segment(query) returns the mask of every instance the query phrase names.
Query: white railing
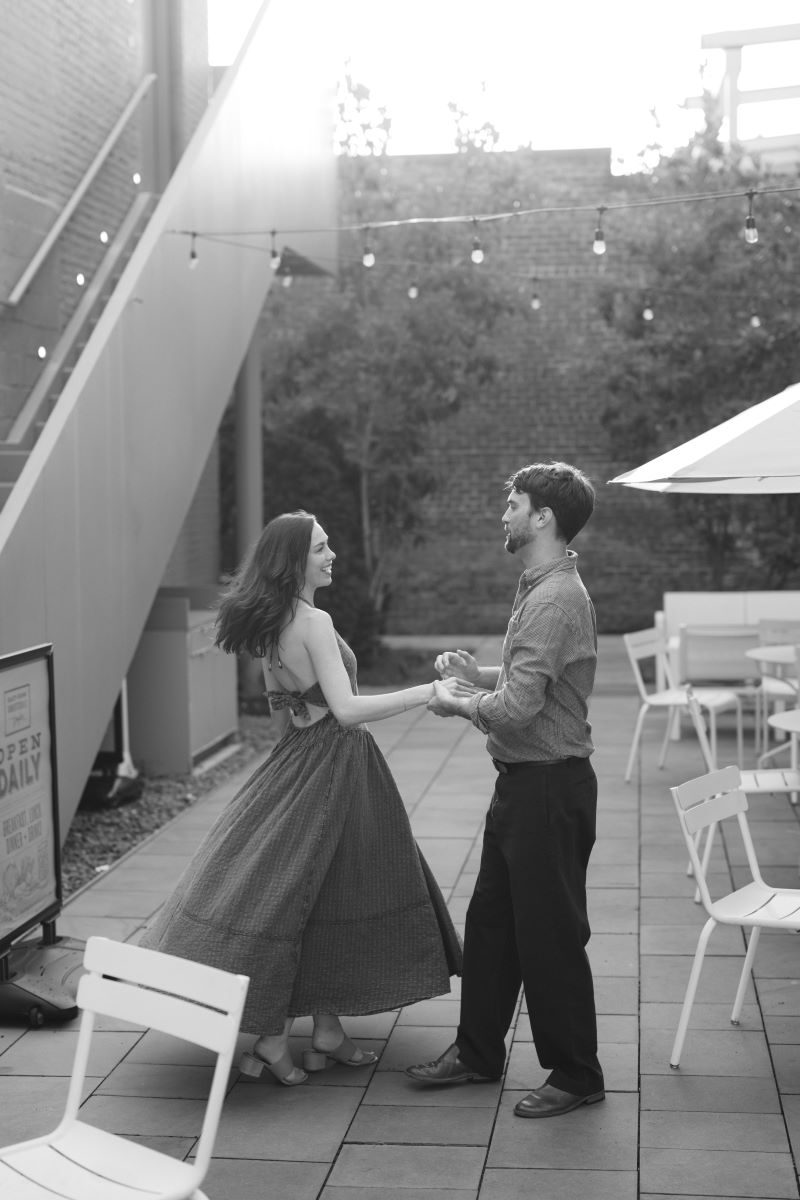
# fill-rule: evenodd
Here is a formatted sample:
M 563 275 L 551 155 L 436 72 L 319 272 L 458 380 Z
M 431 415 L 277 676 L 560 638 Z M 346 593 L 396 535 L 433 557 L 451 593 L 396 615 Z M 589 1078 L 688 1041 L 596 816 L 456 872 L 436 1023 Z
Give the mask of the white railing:
M 11 307 L 17 306 L 33 280 L 97 174 L 114 148 L 140 103 L 158 77 L 154 74 L 147 74 L 141 81 L 64 207 L 10 293 L 6 302 Z

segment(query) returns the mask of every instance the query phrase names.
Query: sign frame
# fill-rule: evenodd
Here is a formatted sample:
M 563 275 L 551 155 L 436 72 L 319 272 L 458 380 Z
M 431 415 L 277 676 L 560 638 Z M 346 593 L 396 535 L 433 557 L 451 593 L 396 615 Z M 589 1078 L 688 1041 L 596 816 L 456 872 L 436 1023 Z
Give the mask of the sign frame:
M 13 671 L 18 675 L 21 668 L 43 664 L 47 690 L 46 707 L 49 744 L 48 776 L 50 832 L 52 845 L 48 862 L 41 858 L 39 870 L 48 869 L 53 872 L 46 886 L 47 899 L 38 907 L 26 912 L 20 923 L 15 928 L 5 929 L 0 923 L 0 960 L 9 953 L 13 943 L 37 925 L 42 924 L 44 928 L 44 941 L 48 941 L 48 923 L 52 923 L 63 908 L 63 887 L 62 882 L 55 719 L 53 643 L 44 643 L 16 652 L 0 656 L 0 738 L 7 736 L 7 693 L 4 686 L 4 677 Z M 2 879 L 4 843 L 0 836 L 0 884 Z M 0 795 L 0 834 L 3 830 L 2 811 L 2 798 Z M 4 745 L 0 739 L 0 751 Z

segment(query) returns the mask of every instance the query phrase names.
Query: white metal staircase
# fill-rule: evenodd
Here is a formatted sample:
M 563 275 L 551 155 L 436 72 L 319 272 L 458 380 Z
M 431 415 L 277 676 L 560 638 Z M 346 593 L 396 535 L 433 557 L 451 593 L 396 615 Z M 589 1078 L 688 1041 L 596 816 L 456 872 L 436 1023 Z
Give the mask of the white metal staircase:
M 271 284 L 268 237 L 205 239 L 203 233 L 292 229 L 292 247 L 329 268 L 335 252 L 336 200 L 332 131 L 334 65 L 326 59 L 332 39 L 319 34 L 308 40 L 306 8 L 289 0 L 274 0 L 261 11 L 236 63 L 226 75 L 155 210 L 130 212 L 131 222 L 150 216 L 110 295 L 100 285 L 86 298 L 0 454 L 0 655 L 51 641 L 53 649 L 61 833 L 65 836 L 216 433 Z M 189 270 L 190 239 L 185 231 L 196 231 L 197 270 Z M 275 48 L 303 44 L 303 55 L 277 53 Z M 84 345 L 77 350 L 79 330 L 90 330 Z

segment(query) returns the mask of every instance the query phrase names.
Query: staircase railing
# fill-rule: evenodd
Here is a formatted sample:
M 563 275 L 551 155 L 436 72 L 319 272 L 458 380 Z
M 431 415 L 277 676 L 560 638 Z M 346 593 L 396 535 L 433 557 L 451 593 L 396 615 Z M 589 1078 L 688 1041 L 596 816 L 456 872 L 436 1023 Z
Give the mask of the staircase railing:
M 67 202 L 8 296 L 6 303 L 13 307 L 19 303 L 78 206 L 96 176 L 112 152 L 131 119 L 157 78 L 156 74 L 149 74 L 144 76 Z

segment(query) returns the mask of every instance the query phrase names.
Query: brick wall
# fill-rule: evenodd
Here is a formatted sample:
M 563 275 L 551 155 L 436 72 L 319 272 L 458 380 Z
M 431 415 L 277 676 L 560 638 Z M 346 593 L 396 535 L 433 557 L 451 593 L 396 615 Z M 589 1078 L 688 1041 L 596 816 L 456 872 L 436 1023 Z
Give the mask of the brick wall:
M 139 3 L 115 0 L 28 0 L 23 4 L 0 5 L 0 43 L 5 47 L 0 75 L 0 301 L 5 299 L 76 187 L 140 80 L 142 54 Z M 51 350 L 80 298 L 78 271 L 90 279 L 106 249 L 99 236 L 104 229 L 112 238 L 137 190 L 131 176 L 141 163 L 141 128 L 133 122 L 92 184 L 66 230 L 17 308 L 0 309 L 0 437 L 21 407 L 40 370 L 39 345 Z

